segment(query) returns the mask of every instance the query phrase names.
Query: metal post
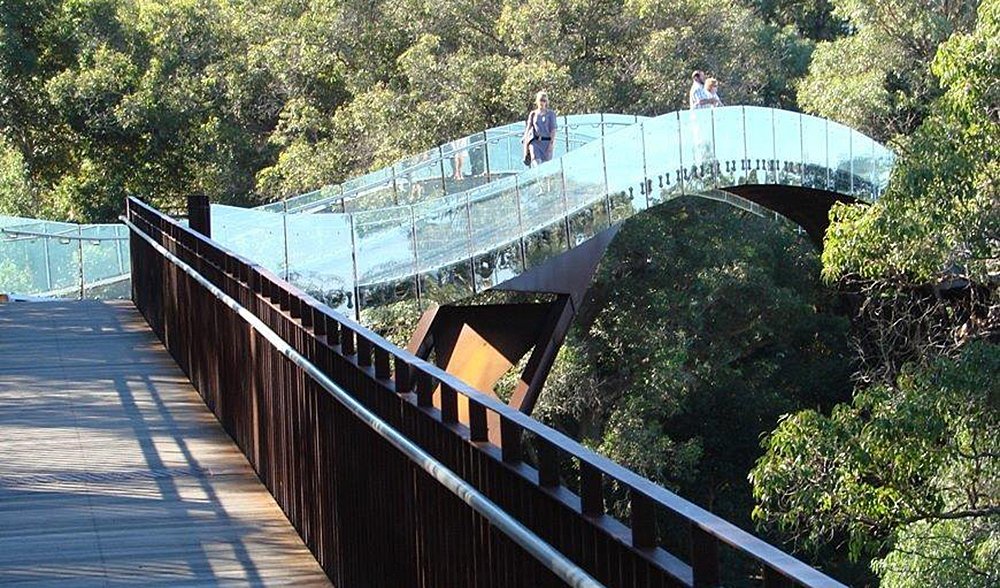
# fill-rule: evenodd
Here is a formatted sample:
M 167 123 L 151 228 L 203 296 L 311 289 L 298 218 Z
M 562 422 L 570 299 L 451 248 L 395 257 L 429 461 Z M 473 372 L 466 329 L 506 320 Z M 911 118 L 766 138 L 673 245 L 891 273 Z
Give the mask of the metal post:
M 78 237 L 79 269 L 80 291 L 80 299 L 83 299 L 85 294 L 85 284 L 84 261 L 83 249 L 82 226 L 78 226 Z
M 484 144 L 483 142 L 484 150 L 485 170 L 486 174 L 487 182 L 488 183 L 492 181 L 491 169 L 490 165 L 489 148 L 488 136 L 487 131 L 483 131 Z
M 208 196 L 203 194 L 192 194 L 187 197 L 187 213 L 190 228 L 206 237 L 211 238 L 210 202 Z M 287 203 L 283 201 L 284 206 L 287 210 Z
M 354 319 L 360 322 L 360 309 L 361 303 L 360 288 L 358 284 L 358 259 L 357 252 L 356 229 L 354 219 L 354 214 L 348 215 L 351 237 L 351 244 L 352 274 L 353 278 L 352 289 L 354 296 Z
M 283 215 L 282 215 L 284 255 L 284 278 L 287 282 L 289 278 L 289 258 L 288 235 L 287 219 L 288 215 L 287 202 L 283 200 Z
M 399 205 L 398 191 L 397 186 L 397 179 L 395 165 L 391 166 L 392 179 L 393 201 L 395 207 Z
M 51 267 L 49 247 L 49 236 L 42 237 L 45 263 L 46 285 L 46 290 L 51 292 L 52 288 Z
M 448 193 L 445 175 L 444 164 L 444 160 L 443 151 L 440 145 L 438 148 L 439 166 L 441 177 L 442 195 L 447 195 Z

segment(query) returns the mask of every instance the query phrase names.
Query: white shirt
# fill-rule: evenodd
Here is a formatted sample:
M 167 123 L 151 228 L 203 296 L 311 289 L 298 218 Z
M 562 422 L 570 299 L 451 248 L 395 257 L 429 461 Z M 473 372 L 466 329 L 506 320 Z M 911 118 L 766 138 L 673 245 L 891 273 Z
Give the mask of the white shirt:
M 689 94 L 689 105 L 690 109 L 707 108 L 713 106 L 709 103 L 703 104 L 698 104 L 703 100 L 709 99 L 710 97 L 702 84 L 696 81 L 693 81 Z

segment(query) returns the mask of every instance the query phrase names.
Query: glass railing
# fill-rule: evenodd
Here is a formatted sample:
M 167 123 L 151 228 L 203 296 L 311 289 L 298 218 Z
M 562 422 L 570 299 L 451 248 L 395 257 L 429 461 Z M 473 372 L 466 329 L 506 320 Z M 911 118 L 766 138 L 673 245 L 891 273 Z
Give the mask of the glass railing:
M 0 293 L 46 298 L 57 297 L 84 298 L 127 298 L 130 294 L 130 264 L 127 226 L 114 224 L 82 225 L 0 216 Z
M 656 204 L 684 195 L 705 195 L 719 200 L 718 190 L 744 185 L 777 184 L 822 189 L 869 200 L 877 198 L 886 187 L 893 162 L 893 153 L 867 136 L 831 121 L 782 110 L 738 106 L 678 112 L 644 120 L 610 115 L 571 118 L 580 138 L 591 136 L 593 140 L 562 150 L 551 162 L 526 170 L 520 160 L 520 131 L 514 136 L 502 128 L 485 133 L 481 146 L 506 172 L 484 182 L 461 185 L 442 164 L 452 153 L 442 147 L 434 166 L 413 158 L 342 187 L 342 195 L 364 186 L 369 194 L 341 202 L 345 211 L 302 216 L 300 206 L 251 210 L 213 205 L 213 238 L 287 278 L 342 311 L 360 318 L 362 310 L 404 300 L 419 306 L 452 301 L 489 288 L 583 242 L 604 229 Z M 391 179 L 394 192 L 390 198 L 387 186 Z M 606 125 L 621 123 L 613 132 Z
M 521 138 L 525 123 L 519 122 L 463 137 L 400 161 L 395 164 L 335 185 L 259 207 L 261 211 L 289 213 L 355 212 L 416 203 L 466 191 L 523 171 Z M 610 114 L 559 116 L 559 131 L 553 157 L 559 157 L 616 129 L 634 124 L 644 117 Z

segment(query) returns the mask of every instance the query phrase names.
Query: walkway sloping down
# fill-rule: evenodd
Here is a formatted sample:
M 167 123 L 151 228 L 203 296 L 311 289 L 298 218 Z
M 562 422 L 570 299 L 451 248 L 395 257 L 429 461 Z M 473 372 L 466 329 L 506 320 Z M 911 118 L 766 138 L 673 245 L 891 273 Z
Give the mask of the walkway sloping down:
M 131 303 L 83 301 L 0 304 L 0 584 L 103 586 L 111 584 L 175 585 L 329 585 L 327 578 L 266 489 Z

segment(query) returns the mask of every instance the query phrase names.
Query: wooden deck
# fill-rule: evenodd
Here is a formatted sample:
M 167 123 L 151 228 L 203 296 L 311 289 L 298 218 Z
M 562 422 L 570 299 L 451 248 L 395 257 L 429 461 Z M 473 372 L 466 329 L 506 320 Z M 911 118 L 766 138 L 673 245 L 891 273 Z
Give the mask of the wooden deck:
M 130 303 L 81 302 L 0 303 L 0 584 L 96 586 L 122 583 L 150 585 L 329 585 L 328 580 L 252 469 Z

